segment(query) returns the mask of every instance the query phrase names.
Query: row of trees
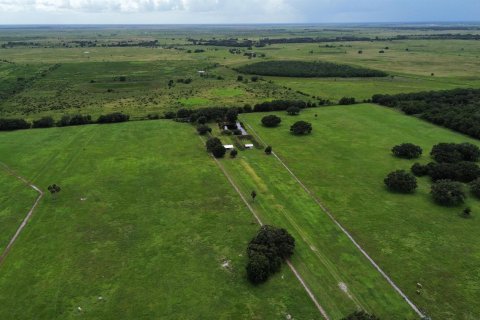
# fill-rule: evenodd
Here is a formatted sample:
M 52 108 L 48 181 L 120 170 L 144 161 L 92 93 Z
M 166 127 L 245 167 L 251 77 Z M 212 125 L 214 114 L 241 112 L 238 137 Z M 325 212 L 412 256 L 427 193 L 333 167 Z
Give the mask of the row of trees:
M 242 107 L 233 108 L 223 107 L 210 107 L 195 109 L 180 109 L 176 112 L 168 112 L 164 115 L 166 119 L 179 119 L 193 123 L 205 123 L 211 121 L 222 121 L 235 122 L 238 114 L 243 113 L 261 112 L 280 111 L 285 111 L 289 110 L 289 112 L 298 113 L 301 109 L 317 107 L 317 103 L 306 102 L 301 100 L 275 100 L 256 104 L 253 107 L 248 104 Z
M 480 89 L 453 89 L 455 90 L 425 92 L 391 95 L 374 95 L 371 101 L 385 106 L 398 108 L 409 115 L 414 115 L 435 124 L 449 128 L 476 138 L 480 138 L 480 103 Z
M 284 229 L 266 225 L 261 227 L 261 228 L 257 234 L 250 242 L 247 248 L 248 262 L 246 268 L 248 280 L 254 284 L 259 284 L 265 282 L 271 274 L 278 272 L 281 268 L 282 262 L 289 258 L 293 253 L 295 246 L 295 239 Z M 256 194 L 252 193 L 252 198 L 255 198 Z
M 56 121 L 51 116 L 46 116 L 36 120 L 31 123 L 25 120 L 26 119 L 14 118 L 0 119 L 0 131 L 9 131 L 34 128 L 47 128 L 56 126 L 60 127 L 69 126 L 83 125 L 95 123 L 103 124 L 106 123 L 112 123 L 129 121 L 130 117 L 125 114 L 116 112 L 111 114 L 102 115 L 95 121 L 93 121 L 90 115 L 63 115 L 60 120 Z
M 386 72 L 371 69 L 327 62 L 318 61 L 314 62 L 304 61 L 263 61 L 239 67 L 235 70 L 242 73 L 269 76 L 298 77 L 383 77 L 387 76 Z

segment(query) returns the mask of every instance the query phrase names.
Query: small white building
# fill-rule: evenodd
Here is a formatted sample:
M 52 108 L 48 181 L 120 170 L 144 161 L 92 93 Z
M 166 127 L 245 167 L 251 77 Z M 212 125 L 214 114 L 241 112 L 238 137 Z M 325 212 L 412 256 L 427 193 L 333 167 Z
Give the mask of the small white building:
M 200 76 L 204 76 L 206 73 L 207 72 L 203 70 L 199 70 L 198 73 Z
M 245 144 L 245 148 L 250 149 L 251 149 L 255 146 L 252 144 Z
M 232 145 L 224 145 L 224 148 L 228 150 L 230 150 L 234 149 L 234 146 Z

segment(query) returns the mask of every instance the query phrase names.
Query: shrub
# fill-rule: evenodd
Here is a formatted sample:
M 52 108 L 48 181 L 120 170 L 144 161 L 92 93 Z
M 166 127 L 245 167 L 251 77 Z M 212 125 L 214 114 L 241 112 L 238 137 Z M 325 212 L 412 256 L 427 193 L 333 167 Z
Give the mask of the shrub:
M 294 116 L 292 115 L 297 115 L 299 114 L 301 109 L 300 108 L 295 106 L 292 106 L 290 107 L 286 110 L 288 114 Z
M 160 115 L 157 113 L 151 113 L 147 115 L 147 119 L 151 120 L 155 120 L 160 119 Z
M 392 153 L 397 157 L 407 159 L 412 159 L 420 157 L 422 153 L 422 149 L 418 146 L 411 143 L 403 143 L 392 148 Z
M 305 121 L 298 121 L 291 126 L 290 130 L 293 134 L 298 135 L 310 134 L 312 130 L 312 125 L 309 123 Z
M 460 143 L 462 144 L 457 144 L 456 147 L 457 151 L 461 153 L 464 161 L 477 162 L 480 158 L 480 148 L 477 146 L 470 143 Z
M 472 194 L 474 195 L 478 198 L 480 198 L 480 178 L 478 178 L 474 180 L 469 184 Z
M 344 320 L 380 320 L 380 318 L 379 318 L 374 315 L 368 314 L 367 312 L 363 311 L 356 311 L 345 317 L 341 319 Z
M 34 128 L 47 128 L 55 126 L 55 122 L 53 118 L 48 116 L 46 116 L 36 120 L 34 120 L 32 126 Z
M 115 113 L 105 114 L 107 115 L 102 115 L 98 118 L 97 122 L 101 124 L 109 123 L 113 123 L 124 122 L 129 121 L 130 116 L 119 112 L 113 112 Z
M 265 150 L 265 152 L 268 156 L 269 155 L 272 153 L 272 147 L 271 146 L 267 146 Z
M 413 193 L 417 187 L 417 181 L 415 177 L 411 174 L 403 170 L 396 170 L 398 171 L 391 172 L 384 180 L 385 185 L 387 186 L 389 190 L 396 192 L 405 193 Z
M 197 121 L 198 124 L 204 125 L 208 121 L 207 117 L 203 116 L 199 116 L 196 121 Z
M 422 165 L 419 163 L 415 163 L 411 168 L 412 173 L 416 176 L 419 177 L 425 176 L 429 174 L 429 169 L 427 165 Z
M 164 115 L 164 118 L 167 119 L 174 119 L 176 117 L 176 113 L 172 111 L 168 111 L 170 112 L 166 112 Z
M 177 112 L 176 117 L 179 118 L 188 118 L 190 116 L 191 112 L 191 110 L 185 109 L 179 109 Z
M 264 126 L 267 127 L 274 127 L 278 126 L 281 122 L 281 118 L 275 115 L 266 115 L 268 116 L 264 116 L 261 121 Z
M 92 123 L 91 116 L 89 115 L 75 115 L 71 116 L 69 115 L 65 115 L 57 122 L 57 126 L 68 126 L 83 125 Z
M 211 137 L 213 138 L 208 139 L 206 143 L 206 148 L 208 152 L 213 152 L 213 149 L 217 146 L 219 145 L 223 146 L 222 142 L 216 137 Z
M 221 158 L 225 156 L 226 150 L 224 146 L 220 144 L 221 145 L 215 145 L 212 150 L 212 154 L 213 154 L 215 158 Z
M 28 129 L 32 126 L 31 125 L 30 123 L 23 119 L 18 118 L 15 118 L 11 119 L 0 119 L 0 131 L 10 131 L 24 129 Z
M 205 125 L 200 125 L 198 126 L 197 127 L 197 131 L 199 135 L 204 135 L 208 133 L 211 133 L 212 131 L 212 130 L 209 126 Z
M 432 185 L 431 190 L 431 194 L 436 202 L 441 205 L 448 206 L 454 206 L 462 204 L 464 202 L 465 196 L 460 183 L 449 180 L 438 180 Z
M 236 158 L 237 154 L 238 156 L 238 151 L 236 149 L 232 149 L 230 153 L 230 157 L 232 158 Z
M 429 174 L 433 181 L 440 180 L 453 180 L 467 183 L 472 181 L 479 177 L 480 177 L 480 168 L 473 162 L 462 161 L 457 163 L 433 163 L 429 165 Z
M 432 148 L 431 155 L 434 160 L 440 163 L 444 162 L 447 163 L 453 163 L 458 162 L 463 160 L 463 156 L 462 155 L 457 148 L 457 145 L 453 143 L 439 143 Z
M 356 103 L 356 102 L 355 98 L 351 97 L 343 97 L 339 100 L 339 104 L 342 105 L 352 105 Z

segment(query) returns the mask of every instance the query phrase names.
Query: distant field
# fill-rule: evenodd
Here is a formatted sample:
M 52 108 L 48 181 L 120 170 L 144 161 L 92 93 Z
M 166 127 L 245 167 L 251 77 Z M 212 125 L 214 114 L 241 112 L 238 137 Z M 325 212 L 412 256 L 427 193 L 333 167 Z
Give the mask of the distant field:
M 0 270 L 0 319 L 70 319 L 79 317 L 109 319 L 130 318 L 184 319 L 189 318 L 255 318 L 262 319 L 285 318 L 288 313 L 299 319 L 319 319 L 318 311 L 288 268 L 283 269 L 267 283 L 257 288 L 247 282 L 245 272 L 247 243 L 259 228 L 252 216 L 207 154 L 192 127 L 168 121 L 151 121 L 112 125 L 30 130 L 0 134 L 0 159 L 44 189 L 51 183 L 58 183 L 63 189 L 56 201 L 46 196 Z M 34 196 L 1 172 L 2 206 L 1 229 L 9 234 L 15 221 L 9 221 L 9 217 L 23 216 Z M 0 240 L 5 243 L 6 234 Z M 221 267 L 227 261 L 229 267 Z
M 439 142 L 470 142 L 480 145 L 477 141 L 419 120 L 410 118 L 386 108 L 365 104 L 348 107 L 329 107 L 305 110 L 297 118 L 281 114 L 283 122 L 278 128 L 265 128 L 260 124 L 261 114 L 242 115 L 242 120 L 252 126 L 255 130 L 277 153 L 303 182 L 331 209 L 333 213 L 367 250 L 379 264 L 423 310 L 434 319 L 475 319 L 480 310 L 476 302 L 479 298 L 477 285 L 480 279 L 474 268 L 480 263 L 480 246 L 475 239 L 480 225 L 480 219 L 462 219 L 459 214 L 463 207 L 447 208 L 434 204 L 429 194 L 430 184 L 427 178 L 419 179 L 419 190 L 413 195 L 392 194 L 384 189 L 383 180 L 388 173 L 397 169 L 409 169 L 415 161 L 403 160 L 392 157 L 390 147 L 403 142 L 410 142 L 421 145 L 425 152 L 420 162 L 430 162 L 428 154 L 432 146 Z M 302 137 L 292 136 L 289 132 L 289 126 L 296 120 L 307 120 L 313 123 L 313 134 Z M 480 212 L 480 202 L 470 196 L 466 205 L 471 206 L 474 212 Z M 422 283 L 424 289 L 421 295 L 416 294 L 416 282 Z M 305 214 L 303 209 L 296 214 Z
M 480 82 L 476 85 L 469 83 L 460 83 L 450 80 L 438 80 L 426 77 L 419 77 L 395 76 L 394 78 L 388 77 L 383 79 L 375 78 L 362 78 L 346 79 L 338 78 L 334 79 L 328 78 L 318 78 L 312 79 L 298 78 L 270 77 L 266 78 L 277 84 L 315 96 L 321 97 L 333 101 L 337 101 L 343 97 L 353 97 L 360 101 L 364 99 L 371 99 L 374 94 L 391 94 L 437 90 L 447 90 L 462 87 L 480 87 Z

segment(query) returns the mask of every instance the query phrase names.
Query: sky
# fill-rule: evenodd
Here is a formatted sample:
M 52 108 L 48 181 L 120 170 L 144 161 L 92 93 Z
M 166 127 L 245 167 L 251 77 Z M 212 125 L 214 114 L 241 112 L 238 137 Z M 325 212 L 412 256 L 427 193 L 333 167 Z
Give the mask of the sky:
M 339 23 L 372 22 L 437 22 L 480 21 L 480 0 L 0 0 L 0 24 L 198 24 L 269 23 Z

